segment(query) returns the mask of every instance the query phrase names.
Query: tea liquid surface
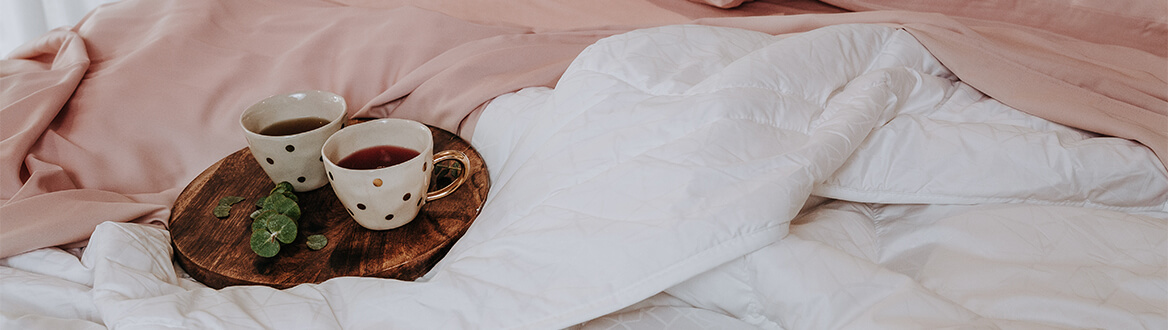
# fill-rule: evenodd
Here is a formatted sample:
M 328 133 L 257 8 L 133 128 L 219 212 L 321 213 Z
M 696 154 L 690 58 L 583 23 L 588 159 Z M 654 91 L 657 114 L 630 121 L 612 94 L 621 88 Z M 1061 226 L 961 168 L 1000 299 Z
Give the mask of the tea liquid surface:
M 336 163 L 339 167 L 362 170 L 375 169 L 393 166 L 409 160 L 419 155 L 420 152 L 407 148 L 390 145 L 380 145 L 359 150 L 345 157 Z
M 262 129 L 257 133 L 270 136 L 280 136 L 297 134 L 309 131 L 323 126 L 329 123 L 329 120 L 317 117 L 304 117 L 289 119 L 277 122 Z

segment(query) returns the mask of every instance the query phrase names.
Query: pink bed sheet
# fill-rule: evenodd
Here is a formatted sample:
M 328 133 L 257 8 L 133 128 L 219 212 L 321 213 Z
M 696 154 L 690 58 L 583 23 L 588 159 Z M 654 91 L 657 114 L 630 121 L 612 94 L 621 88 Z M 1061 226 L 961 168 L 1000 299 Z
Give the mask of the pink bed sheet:
M 607 1 L 588 2 L 556 1 L 363 1 L 287 0 L 236 1 L 130 0 L 99 8 L 73 29 L 54 30 L 0 63 L 0 258 L 45 246 L 82 245 L 97 224 L 106 221 L 154 223 L 164 227 L 172 204 L 187 183 L 213 162 L 247 145 L 236 122 L 244 107 L 269 95 L 303 89 L 326 89 L 344 95 L 354 116 L 411 118 L 470 136 L 482 105 L 497 95 L 530 86 L 551 86 L 578 52 L 600 38 L 640 27 L 680 23 L 723 25 L 776 33 L 793 33 L 839 23 L 876 23 L 898 25 L 910 31 L 966 82 L 1008 104 L 1063 124 L 1143 142 L 1157 152 L 1162 162 L 1168 157 L 1168 63 L 1164 56 L 1122 45 L 1102 44 L 1041 29 L 1002 22 L 904 11 L 801 15 L 780 15 L 843 11 L 814 1 L 754 1 L 728 11 L 681 0 Z

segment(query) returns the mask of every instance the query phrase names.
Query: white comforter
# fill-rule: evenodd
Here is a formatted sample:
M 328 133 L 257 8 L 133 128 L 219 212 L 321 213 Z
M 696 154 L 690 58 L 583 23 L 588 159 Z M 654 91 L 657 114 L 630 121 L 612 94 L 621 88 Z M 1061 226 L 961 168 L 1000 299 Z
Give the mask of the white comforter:
M 850 25 L 779 37 L 743 30 L 696 26 L 671 26 L 637 31 L 604 39 L 583 52 L 554 89 L 532 88 L 499 97 L 484 111 L 472 142 L 486 160 L 494 186 L 477 222 L 431 273 L 415 282 L 348 277 L 282 290 L 260 287 L 207 288 L 186 278 L 173 266 L 167 231 L 121 222 L 100 225 L 80 258 L 59 249 L 44 249 L 8 258 L 0 269 L 0 314 L 7 328 L 404 328 L 538 328 L 583 327 L 755 327 L 773 329 L 996 327 L 1168 328 L 1168 175 L 1148 149 L 1126 140 L 1093 136 L 1021 113 L 984 96 L 955 78 L 906 32 L 875 25 Z

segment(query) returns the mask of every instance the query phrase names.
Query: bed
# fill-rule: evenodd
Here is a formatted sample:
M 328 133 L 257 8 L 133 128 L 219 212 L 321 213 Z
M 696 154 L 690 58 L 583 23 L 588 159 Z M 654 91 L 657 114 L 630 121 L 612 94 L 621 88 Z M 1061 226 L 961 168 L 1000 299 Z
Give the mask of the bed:
M 718 0 L 558 1 L 252 1 L 126 0 L 99 6 L 74 26 L 50 31 L 10 53 L 0 64 L 0 164 L 0 318 L 4 329 L 371 329 L 875 329 L 879 328 L 1168 329 L 1168 5 L 1161 1 L 1082 2 L 1034 1 L 726 1 Z M 175 264 L 167 223 L 172 205 L 185 186 L 208 166 L 247 145 L 236 121 L 244 107 L 272 94 L 308 89 L 330 90 L 346 97 L 353 118 L 404 117 L 442 128 L 467 139 L 484 158 L 491 182 L 489 196 L 474 224 L 427 274 L 413 281 L 346 276 L 284 289 L 257 286 L 206 287 Z

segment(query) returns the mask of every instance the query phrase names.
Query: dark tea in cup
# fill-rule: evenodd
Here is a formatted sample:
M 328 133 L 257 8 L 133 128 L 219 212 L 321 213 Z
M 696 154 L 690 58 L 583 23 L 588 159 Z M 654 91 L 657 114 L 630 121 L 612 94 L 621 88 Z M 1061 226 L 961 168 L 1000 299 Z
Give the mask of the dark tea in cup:
M 412 149 L 391 145 L 380 145 L 361 149 L 343 158 L 335 164 L 339 166 L 350 169 L 363 170 L 383 168 L 393 166 L 409 160 L 419 155 L 421 153 Z
M 284 120 L 271 124 L 257 132 L 262 135 L 273 136 L 281 136 L 297 134 L 313 130 L 317 128 L 322 127 L 330 123 L 330 120 L 317 117 L 302 117 Z

